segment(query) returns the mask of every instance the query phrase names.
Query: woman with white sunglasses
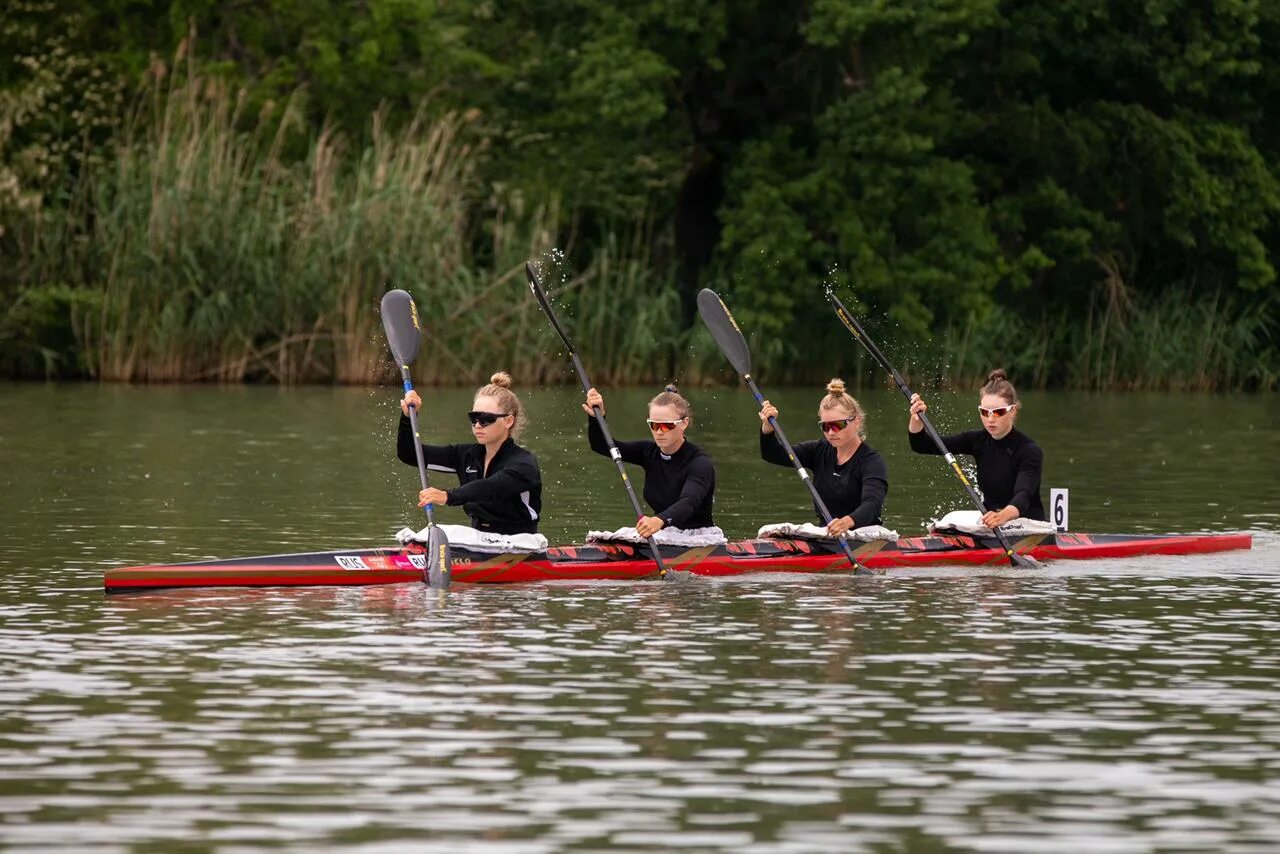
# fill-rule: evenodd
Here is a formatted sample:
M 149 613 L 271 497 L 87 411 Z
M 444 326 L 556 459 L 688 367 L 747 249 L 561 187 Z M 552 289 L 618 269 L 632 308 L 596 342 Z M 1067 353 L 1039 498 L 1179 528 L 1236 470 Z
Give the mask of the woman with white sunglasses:
M 712 509 L 715 487 L 715 470 L 711 457 L 686 439 L 686 432 L 691 425 L 690 403 L 673 386 L 669 385 L 649 402 L 647 423 L 652 439 L 616 442 L 623 462 L 641 466 L 645 473 L 643 496 L 654 515 L 641 517 L 635 527 L 640 536 L 648 538 L 664 528 L 697 529 L 714 527 Z M 588 415 L 588 437 L 591 449 L 602 456 L 610 456 L 610 449 L 592 409 L 597 406 L 604 413 L 604 401 L 597 389 L 591 388 L 582 407 Z
M 1044 520 L 1046 516 L 1040 495 L 1043 451 L 1035 442 L 1016 428 L 1016 419 L 1021 401 L 1003 369 L 996 369 L 990 373 L 980 392 L 979 412 L 983 428 L 941 437 L 947 450 L 954 454 L 970 454 L 975 458 L 978 486 L 982 494 L 985 512 L 981 523 L 993 529 L 1016 519 Z M 938 455 L 942 453 L 926 434 L 919 414 L 928 411 L 925 402 L 916 394 L 911 397 L 909 429 L 910 448 L 918 453 Z
M 539 465 L 535 456 L 515 442 L 527 422 L 526 410 L 511 388 L 511 378 L 505 371 L 492 374 L 490 383 L 477 390 L 468 418 L 475 442 L 449 445 L 421 445 L 427 468 L 457 474 L 460 486 L 447 490 L 432 487 L 419 492 L 419 504 L 461 506 L 476 530 L 499 534 L 537 533 L 542 489 Z M 416 467 L 415 439 L 408 416 L 408 406 L 420 408 L 422 403 L 417 391 L 409 391 L 401 402 L 401 415 L 396 452 L 401 461 Z
M 828 383 L 818 411 L 818 422 L 824 439 L 801 442 L 793 446 L 797 460 L 810 473 L 814 487 L 833 516 L 826 529 L 829 536 L 838 536 L 854 528 L 879 525 L 888 488 L 887 467 L 882 457 L 865 442 L 865 413 L 857 400 L 847 393 L 843 380 L 836 378 Z M 766 399 L 759 413 L 761 421 L 760 450 L 762 460 L 789 468 L 792 464 L 785 450 L 777 439 L 769 419 L 778 417 L 778 410 Z M 815 506 L 815 510 L 822 524 L 821 511 Z

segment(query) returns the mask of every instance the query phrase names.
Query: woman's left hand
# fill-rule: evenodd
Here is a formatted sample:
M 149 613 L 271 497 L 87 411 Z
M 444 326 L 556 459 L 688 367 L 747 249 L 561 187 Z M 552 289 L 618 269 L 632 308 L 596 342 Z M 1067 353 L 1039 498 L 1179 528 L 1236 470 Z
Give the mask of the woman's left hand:
M 661 518 L 645 516 L 640 518 L 637 523 L 636 528 L 637 532 L 643 537 L 650 537 L 666 526 Z
M 448 497 L 447 492 L 443 490 L 435 488 L 428 488 L 420 491 L 419 496 L 418 506 L 424 507 L 428 504 L 439 506 L 447 505 Z
M 847 515 L 832 520 L 827 526 L 827 532 L 829 536 L 836 537 L 841 535 L 855 527 L 855 521 L 851 516 Z
M 1019 517 L 1020 513 L 1017 507 L 1010 505 L 998 511 L 989 511 L 983 514 L 982 519 L 982 523 L 989 528 L 994 529 L 1003 525 Z

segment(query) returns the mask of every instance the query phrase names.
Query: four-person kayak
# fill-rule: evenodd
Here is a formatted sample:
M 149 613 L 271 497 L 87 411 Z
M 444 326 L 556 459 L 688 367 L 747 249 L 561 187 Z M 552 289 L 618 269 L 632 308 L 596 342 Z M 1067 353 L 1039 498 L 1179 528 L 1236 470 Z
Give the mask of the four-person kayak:
M 112 569 L 104 574 L 104 588 L 109 593 L 168 588 L 375 585 L 420 582 L 427 563 L 423 545 L 412 543 L 405 546 L 291 554 Z M 552 547 L 540 552 L 492 554 L 453 549 L 452 572 L 454 582 L 495 584 L 542 581 L 647 580 L 657 578 L 657 569 L 648 545 L 608 544 Z M 800 573 L 839 574 L 853 571 L 846 556 L 833 541 L 794 539 L 750 539 L 713 546 L 688 547 L 662 546 L 660 551 L 668 567 L 706 577 L 727 577 L 758 573 Z M 1205 534 L 1104 534 L 1062 533 L 1022 537 L 1011 543 L 1017 552 L 1040 560 L 1125 558 L 1152 555 L 1184 555 L 1250 549 L 1253 537 L 1247 533 Z M 859 561 L 868 568 L 880 570 L 947 565 L 1008 567 L 1004 550 L 993 537 L 927 535 L 859 544 L 853 549 Z

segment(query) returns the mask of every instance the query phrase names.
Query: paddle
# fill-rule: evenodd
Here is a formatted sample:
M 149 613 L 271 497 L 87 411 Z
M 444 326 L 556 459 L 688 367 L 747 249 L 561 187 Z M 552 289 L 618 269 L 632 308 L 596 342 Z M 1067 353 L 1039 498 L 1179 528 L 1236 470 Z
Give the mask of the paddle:
M 867 350 L 876 362 L 887 371 L 905 398 L 910 401 L 913 393 L 901 375 L 884 355 L 832 289 L 828 287 L 825 293 L 842 323 Z M 919 413 L 927 434 L 941 452 L 944 458 L 964 486 L 969 496 L 981 514 L 986 512 L 981 499 L 954 457 L 946 447 L 925 413 Z M 994 533 L 1012 566 L 1023 568 L 1033 568 L 1040 565 L 1034 559 L 1015 552 L 1000 529 L 996 528 Z
M 400 369 L 405 394 L 413 390 L 409 366 L 417 355 L 421 336 L 417 309 L 411 296 L 403 290 L 395 289 L 385 294 L 381 302 L 382 321 L 391 352 Z M 426 551 L 427 565 L 422 580 L 432 588 L 446 588 L 450 585 L 452 574 L 450 546 L 446 535 L 435 523 L 432 504 L 424 506 L 428 524 L 428 539 Z M 428 478 L 418 426 L 416 408 L 411 406 L 408 411 L 414 438 L 414 444 L 422 489 L 428 489 Z
M 710 289 L 701 289 L 697 298 L 699 313 L 721 350 L 737 373 L 741 375 L 758 404 L 763 408 L 764 398 L 751 376 L 750 353 L 745 339 L 729 311 L 718 295 Z M 833 517 L 813 484 L 809 474 L 798 460 L 793 449 L 776 418 L 770 417 L 769 422 L 800 477 L 808 489 L 826 524 L 830 525 Z M 845 536 L 841 534 L 837 539 L 856 574 L 874 574 L 857 560 Z
M 593 387 L 588 378 L 583 365 L 570 339 L 556 315 L 531 263 L 526 262 L 526 272 L 530 287 L 541 309 L 568 350 L 582 387 L 585 394 Z M 609 430 L 603 411 L 598 407 L 593 407 L 593 413 L 601 429 L 634 511 L 639 519 L 645 515 L 627 473 L 618 448 Z M 693 574 L 687 571 L 671 570 L 667 567 L 652 536 L 646 538 L 659 571 L 660 578 L 664 580 L 688 580 Z

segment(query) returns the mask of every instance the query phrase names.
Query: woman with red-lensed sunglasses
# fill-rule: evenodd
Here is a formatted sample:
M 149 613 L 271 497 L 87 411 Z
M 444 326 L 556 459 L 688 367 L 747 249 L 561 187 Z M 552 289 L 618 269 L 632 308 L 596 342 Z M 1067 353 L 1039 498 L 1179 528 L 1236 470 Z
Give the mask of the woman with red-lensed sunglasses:
M 643 496 L 655 515 L 640 517 L 635 530 L 645 538 L 664 528 L 693 529 L 714 527 L 712 509 L 715 487 L 715 472 L 712 460 L 704 451 L 686 440 L 686 431 L 691 425 L 690 405 L 672 384 L 649 402 L 647 423 L 652 440 L 616 441 L 623 462 L 641 466 L 645 473 Z M 592 451 L 610 457 L 610 449 L 592 409 L 597 406 L 604 414 L 604 401 L 597 389 L 591 388 L 582 407 L 588 415 L 588 437 Z
M 419 492 L 419 504 L 461 506 L 475 529 L 498 534 L 536 533 L 542 506 L 540 468 L 536 456 L 514 442 L 527 422 L 526 410 L 511 388 L 511 378 L 505 371 L 492 374 L 490 383 L 477 389 L 468 418 L 475 443 L 443 445 L 422 445 L 423 457 L 430 470 L 456 473 L 460 486 L 447 490 L 431 487 Z M 409 465 L 417 467 L 415 440 L 408 415 L 410 405 L 421 411 L 422 400 L 416 391 L 409 391 L 402 400 L 397 446 L 398 458 Z
M 1020 404 L 1015 387 L 1009 382 L 1005 370 L 997 369 L 990 373 L 980 392 L 979 412 L 983 428 L 941 437 L 949 453 L 973 455 L 976 463 L 978 487 L 982 494 L 985 511 L 982 517 L 983 524 L 992 529 L 1018 518 L 1041 520 L 1046 518 L 1040 496 L 1043 450 L 1030 438 L 1016 429 L 1016 419 Z M 909 437 L 911 448 L 918 453 L 938 455 L 942 453 L 924 431 L 924 424 L 918 416 L 929 408 L 918 395 L 912 395 L 910 408 Z
M 882 457 L 865 442 L 865 414 L 857 401 L 846 392 L 843 380 L 836 378 L 826 385 L 827 394 L 819 403 L 818 418 L 824 439 L 801 442 L 793 446 L 798 461 L 810 472 L 814 486 L 834 518 L 826 527 L 829 535 L 838 536 L 854 528 L 881 524 L 883 505 L 888 489 L 887 467 Z M 765 461 L 789 468 L 792 464 L 768 419 L 777 417 L 778 410 L 766 399 L 759 413 L 761 419 L 760 452 Z M 815 505 L 821 523 L 821 513 Z

